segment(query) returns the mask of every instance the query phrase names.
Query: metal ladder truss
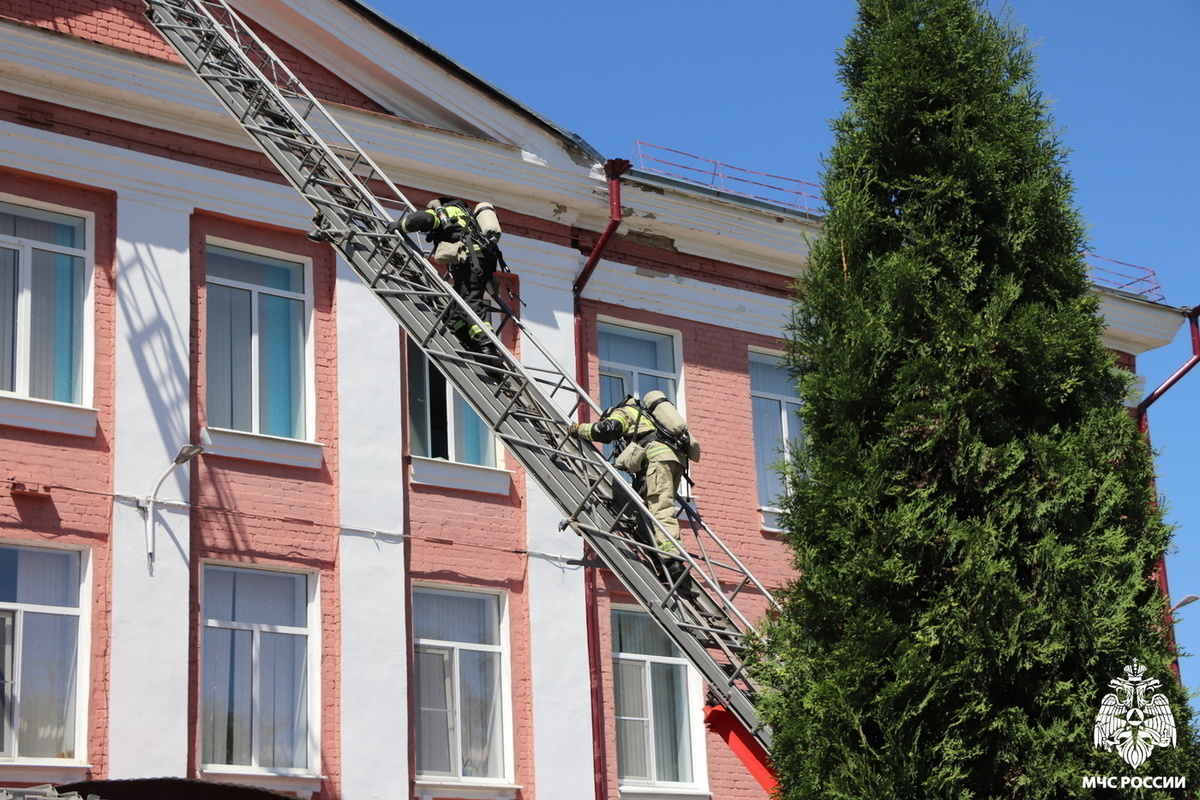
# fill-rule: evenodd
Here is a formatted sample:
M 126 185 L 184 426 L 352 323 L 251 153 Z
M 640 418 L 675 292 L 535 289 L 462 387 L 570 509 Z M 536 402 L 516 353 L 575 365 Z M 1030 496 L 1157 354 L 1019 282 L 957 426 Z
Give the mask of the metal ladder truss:
M 515 315 L 507 315 L 534 349 L 528 366 L 518 362 L 489 330 L 486 352 L 468 351 L 448 327 L 456 319 L 482 324 L 406 236 L 388 230 L 396 215 L 415 210 L 412 204 L 224 0 L 145 0 L 148 18 L 309 204 L 324 238 L 332 243 L 413 340 L 561 510 L 569 524 L 626 586 L 704 677 L 714 698 L 732 711 L 765 748 L 770 746 L 770 730 L 762 726 L 755 708 L 756 689 L 744 662 L 745 636 L 751 625 L 736 603 L 753 597 L 775 603 L 769 592 L 685 501 L 692 525 L 679 543 L 683 556 L 664 556 L 652 544 L 651 529 L 666 535 L 638 495 L 594 446 L 567 435 L 571 418 L 585 406 L 598 413 L 598 407 Z M 684 566 L 673 579 L 664 568 L 669 559 Z

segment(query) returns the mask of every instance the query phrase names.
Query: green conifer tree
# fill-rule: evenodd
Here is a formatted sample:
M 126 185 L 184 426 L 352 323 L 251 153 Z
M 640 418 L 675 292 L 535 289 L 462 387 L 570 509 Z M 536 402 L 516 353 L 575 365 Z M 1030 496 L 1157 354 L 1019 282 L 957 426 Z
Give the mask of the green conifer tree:
M 789 465 L 784 517 L 799 579 L 782 593 L 785 611 L 766 631 L 764 716 L 774 730 L 773 753 L 783 797 L 867 799 L 1185 797 L 1197 786 L 1200 750 L 1184 692 L 1174 676 L 1165 602 L 1154 578 L 1170 536 L 1155 502 L 1150 452 L 1123 405 L 1128 385 L 1099 339 L 1103 327 L 1080 253 L 1085 236 L 1060 142 L 1036 85 L 1034 58 L 1019 27 L 991 13 L 983 0 L 861 0 L 857 23 L 838 59 L 847 102 L 823 176 L 829 211 L 793 312 L 788 353 L 802 397 L 803 443 Z M 1135 659 L 1160 681 L 1177 723 L 1176 746 L 1157 748 L 1138 769 L 1093 744 L 1093 724 L 1109 685 Z M 1083 788 L 1086 776 L 1183 776 L 1187 791 Z

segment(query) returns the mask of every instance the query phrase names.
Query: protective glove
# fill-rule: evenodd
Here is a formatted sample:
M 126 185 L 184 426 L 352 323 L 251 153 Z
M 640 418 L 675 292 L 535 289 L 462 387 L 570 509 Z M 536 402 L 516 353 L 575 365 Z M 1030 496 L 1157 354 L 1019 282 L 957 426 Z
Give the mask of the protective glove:
M 576 423 L 570 423 L 568 430 L 568 436 L 571 438 L 578 438 L 579 434 L 579 425 Z

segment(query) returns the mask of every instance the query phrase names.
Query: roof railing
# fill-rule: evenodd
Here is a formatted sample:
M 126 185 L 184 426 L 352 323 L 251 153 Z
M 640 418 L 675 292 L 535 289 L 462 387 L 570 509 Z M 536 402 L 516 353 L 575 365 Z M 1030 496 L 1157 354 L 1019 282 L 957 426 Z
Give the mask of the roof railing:
M 672 178 L 737 196 L 745 197 L 801 210 L 807 213 L 820 216 L 827 212 L 820 184 L 745 169 L 714 160 L 696 156 L 677 150 L 647 143 L 639 140 L 634 143 L 634 160 L 640 170 Z M 1165 298 L 1155 272 L 1148 268 L 1109 259 L 1083 251 L 1090 277 L 1095 284 L 1135 294 L 1153 302 L 1164 302 Z
M 634 160 L 638 169 L 721 191 L 729 194 L 763 201 L 801 210 L 810 214 L 819 215 L 825 212 L 823 199 L 820 194 L 821 188 L 818 184 L 745 169 L 637 140 L 634 145 Z
M 1153 302 L 1163 303 L 1165 298 L 1156 274 L 1152 269 L 1105 258 L 1084 250 L 1082 253 L 1089 269 L 1090 276 L 1094 283 L 1111 288 L 1136 294 Z M 1093 259 L 1104 262 L 1104 264 L 1096 264 Z

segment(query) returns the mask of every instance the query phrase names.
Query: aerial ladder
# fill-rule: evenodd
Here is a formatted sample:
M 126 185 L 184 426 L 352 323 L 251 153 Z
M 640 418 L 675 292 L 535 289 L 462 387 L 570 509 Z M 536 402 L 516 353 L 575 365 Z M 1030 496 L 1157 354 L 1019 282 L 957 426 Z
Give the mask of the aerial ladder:
M 774 784 L 766 760 L 772 736 L 754 708 L 758 692 L 746 663 L 746 636 L 752 625 L 737 604 L 775 602 L 770 593 L 698 515 L 686 498 L 680 501 L 692 524 L 676 556 L 661 553 L 648 530 L 667 535 L 626 480 L 594 446 L 568 435 L 571 419 L 583 409 L 601 410 L 511 312 L 494 334 L 458 296 L 409 238 L 395 231 L 394 220 L 415 207 L 225 0 L 144 0 L 150 21 L 313 209 L 317 238 L 330 242 L 405 330 L 408 337 L 455 388 L 562 512 L 565 521 L 646 609 L 706 681 L 710 695 L 709 717 L 728 740 L 764 786 Z M 519 363 L 496 336 L 510 321 L 538 353 Z M 463 346 L 450 325 L 461 318 L 483 329 L 489 345 L 480 352 Z M 679 565 L 667 571 L 667 560 Z

